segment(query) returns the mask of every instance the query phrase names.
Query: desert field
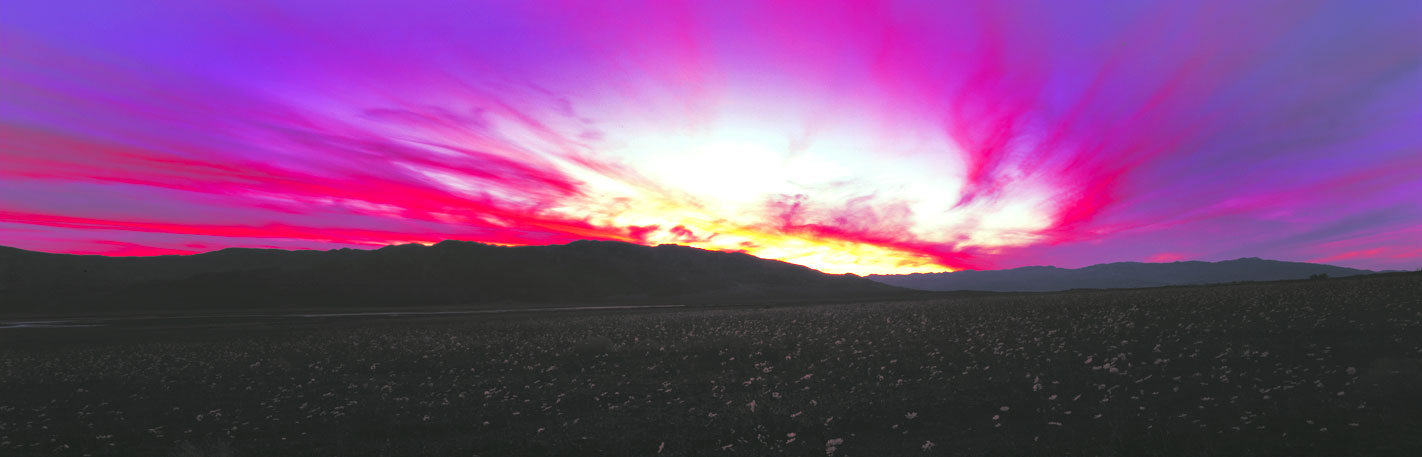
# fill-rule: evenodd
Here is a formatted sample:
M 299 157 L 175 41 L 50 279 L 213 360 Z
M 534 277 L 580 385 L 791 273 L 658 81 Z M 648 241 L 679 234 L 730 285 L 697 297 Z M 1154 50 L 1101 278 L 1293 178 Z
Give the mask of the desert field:
M 15 456 L 477 456 L 794 455 L 801 456 L 1090 455 L 1422 455 L 1422 308 L 1422 274 L 1396 274 L 1331 280 L 822 305 L 640 309 L 454 315 L 188 319 L 169 325 L 34 326 L 0 329 L 0 455 Z

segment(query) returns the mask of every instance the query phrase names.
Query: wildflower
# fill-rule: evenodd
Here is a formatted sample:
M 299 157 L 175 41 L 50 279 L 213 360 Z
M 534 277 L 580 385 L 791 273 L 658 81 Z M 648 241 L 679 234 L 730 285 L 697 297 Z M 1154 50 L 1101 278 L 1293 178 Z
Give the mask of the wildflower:
M 905 418 L 911 420 L 916 418 L 918 414 L 915 412 L 910 412 L 906 414 L 905 413 Z
M 927 451 L 931 450 L 935 445 L 932 441 L 926 440 L 924 444 L 921 447 L 922 450 Z

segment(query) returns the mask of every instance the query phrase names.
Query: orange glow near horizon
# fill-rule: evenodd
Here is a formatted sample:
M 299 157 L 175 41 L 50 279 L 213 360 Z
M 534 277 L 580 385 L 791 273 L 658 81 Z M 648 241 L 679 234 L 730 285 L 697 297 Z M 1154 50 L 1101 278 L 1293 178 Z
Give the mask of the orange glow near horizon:
M 1254 256 L 1284 260 L 1321 259 L 1369 269 L 1413 269 L 1422 228 L 1422 129 L 1422 77 L 1412 51 L 1420 7 L 1403 2 L 1357 9 L 1347 2 L 1314 2 L 1284 11 L 1266 2 L 1116 2 L 1093 9 L 1056 1 L 1021 9 L 1010 2 L 652 2 L 635 8 L 529 0 L 518 2 L 408 2 L 397 8 L 357 2 L 327 5 L 308 2 L 185 2 L 183 8 L 135 8 L 122 2 L 92 2 L 80 10 L 38 1 L 0 13 L 0 87 L 8 89 L 0 100 L 0 245 L 47 252 L 117 255 L 183 254 L 227 248 L 331 249 L 461 240 L 508 246 L 563 244 L 582 239 L 684 245 L 787 261 L 830 273 L 885 274 Z

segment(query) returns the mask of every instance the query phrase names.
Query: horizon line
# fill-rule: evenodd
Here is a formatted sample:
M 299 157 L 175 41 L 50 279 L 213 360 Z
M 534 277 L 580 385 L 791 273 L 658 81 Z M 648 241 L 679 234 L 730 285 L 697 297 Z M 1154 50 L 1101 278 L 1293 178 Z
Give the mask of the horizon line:
M 587 242 L 624 244 L 647 247 L 672 246 L 684 247 L 703 251 L 746 254 L 759 259 L 775 261 L 801 266 L 821 273 L 835 275 L 811 267 L 793 262 L 756 256 L 743 250 L 737 251 L 708 249 L 687 245 L 672 243 L 664 243 L 653 245 L 617 240 L 579 239 L 564 243 L 536 244 L 511 244 L 455 239 L 446 239 L 434 242 L 424 242 L 416 241 L 359 247 L 344 247 L 327 249 L 311 248 L 251 247 L 234 246 L 199 252 L 141 255 L 54 252 L 27 249 L 0 244 L 0 248 L 6 248 L 29 252 L 54 255 L 85 256 L 126 259 L 135 258 L 186 257 L 215 253 L 230 250 L 256 250 L 294 252 L 310 251 L 315 252 L 326 252 L 346 250 L 371 251 L 388 248 L 414 245 L 430 247 L 443 243 L 470 243 L 488 246 L 509 248 L 563 246 Z M 1375 270 L 1308 261 L 1270 259 L 1254 256 L 1248 256 L 1230 259 L 1214 260 L 1192 259 L 1174 259 L 1166 261 L 1136 260 L 1125 260 L 1102 262 L 1071 268 L 1052 265 L 1025 265 L 1007 268 L 983 270 L 969 269 L 893 274 L 871 274 L 865 275 L 849 272 L 860 277 L 879 276 L 900 276 L 929 275 L 973 271 L 983 272 L 1012 270 L 1023 268 L 1051 268 L 1073 270 L 1095 266 L 1121 263 L 1166 264 L 1192 262 L 1215 263 L 1252 259 L 1268 261 L 1312 264 L 1374 272 L 1405 271 L 1409 270 Z

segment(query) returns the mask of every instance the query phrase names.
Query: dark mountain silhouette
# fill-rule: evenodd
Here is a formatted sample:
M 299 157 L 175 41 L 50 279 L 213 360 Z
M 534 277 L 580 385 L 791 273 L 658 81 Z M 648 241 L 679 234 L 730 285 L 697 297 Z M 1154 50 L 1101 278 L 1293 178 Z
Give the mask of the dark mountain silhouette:
M 1051 291 L 1079 289 L 1156 287 L 1157 286 L 1299 279 L 1307 279 L 1315 275 L 1338 277 L 1376 273 L 1369 270 L 1360 270 L 1321 264 L 1277 261 L 1254 258 L 1242 258 L 1234 260 L 1217 262 L 1192 261 L 1167 263 L 1124 262 L 1094 265 L 1077 269 L 1065 269 L 1048 266 L 1034 266 L 1003 270 L 981 271 L 968 270 L 955 272 L 899 275 L 872 275 L 867 278 L 886 284 L 913 289 L 937 291 L 968 290 L 1011 292 L 1022 291 Z
M 617 242 L 582 241 L 552 246 L 505 247 L 447 240 L 432 246 L 409 244 L 370 250 L 293 251 L 258 249 L 230 249 L 188 256 L 115 257 L 50 254 L 0 247 L 0 312 L 97 312 L 166 309 L 194 310 L 268 308 L 436 306 L 487 303 L 568 303 L 675 299 L 680 301 L 763 300 L 891 295 L 907 292 L 853 275 L 829 275 L 806 267 L 742 254 L 710 251 L 673 245 L 651 247 Z

